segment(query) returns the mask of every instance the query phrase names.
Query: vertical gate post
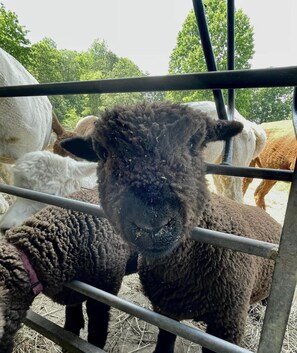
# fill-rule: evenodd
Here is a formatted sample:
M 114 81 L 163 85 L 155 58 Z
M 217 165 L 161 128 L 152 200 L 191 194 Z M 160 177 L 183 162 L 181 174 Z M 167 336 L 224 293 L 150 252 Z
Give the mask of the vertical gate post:
M 210 37 L 208 27 L 204 10 L 204 5 L 202 0 L 193 0 L 193 6 L 200 35 L 202 47 L 204 54 L 208 71 L 217 71 L 217 67 L 213 51 Z M 225 107 L 223 95 L 221 89 L 217 90 L 213 90 L 213 94 L 218 114 L 220 119 L 227 120 L 227 115 Z
M 235 9 L 234 0 L 228 0 L 227 5 L 227 66 L 227 70 L 235 70 Z M 226 140 L 224 153 L 223 160 L 222 164 L 228 165 L 232 165 L 233 157 L 233 139 L 231 138 Z M 228 89 L 228 107 L 227 111 L 229 120 L 234 120 L 235 98 L 235 89 Z
M 297 191 L 297 165 L 295 165 L 285 218 L 280 243 L 278 255 L 276 259 L 271 290 L 266 310 L 259 346 L 258 353 L 280 353 L 282 348 L 286 328 L 289 316 L 297 280 Z
M 193 6 L 200 35 L 202 47 L 208 71 L 217 71 L 217 67 L 213 51 L 207 23 L 204 9 L 203 0 L 193 0 Z M 228 33 L 228 69 L 234 69 L 234 0 L 228 0 L 228 5 L 227 9 L 228 17 L 228 27 L 227 25 Z M 228 116 L 225 107 L 224 99 L 221 89 L 213 90 L 213 94 L 216 107 L 219 118 L 223 120 L 233 120 L 234 104 L 234 91 L 230 93 L 232 97 L 231 108 L 228 108 Z M 223 164 L 228 165 L 232 165 L 232 138 L 226 141 L 223 159 Z

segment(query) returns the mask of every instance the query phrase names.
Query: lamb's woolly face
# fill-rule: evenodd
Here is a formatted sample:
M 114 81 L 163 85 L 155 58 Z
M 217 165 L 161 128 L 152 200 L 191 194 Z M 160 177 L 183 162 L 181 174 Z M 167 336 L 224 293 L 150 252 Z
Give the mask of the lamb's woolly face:
M 98 170 L 99 192 L 102 205 L 107 216 L 126 241 L 133 243 L 145 256 L 150 257 L 162 256 L 170 252 L 198 221 L 209 198 L 204 176 L 205 167 L 202 158 L 202 150 L 207 142 L 226 138 L 240 132 L 242 128 L 241 123 L 216 122 L 209 120 L 205 115 L 186 106 L 169 103 L 158 104 L 142 104 L 134 107 L 118 108 L 106 113 L 101 121 L 96 124 L 96 129 L 92 137 L 92 145 L 87 138 L 82 145 L 74 145 L 79 140 L 65 142 L 62 147 L 75 153 L 89 150 L 83 157 L 95 159 L 94 150 L 99 159 Z

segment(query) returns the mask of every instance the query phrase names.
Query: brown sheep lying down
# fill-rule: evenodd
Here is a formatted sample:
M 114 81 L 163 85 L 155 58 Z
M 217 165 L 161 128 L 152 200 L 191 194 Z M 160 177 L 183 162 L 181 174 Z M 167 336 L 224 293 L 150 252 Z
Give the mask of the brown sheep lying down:
M 145 103 L 134 106 L 118 107 L 105 113 L 91 136 L 84 138 L 74 138 L 62 143 L 64 148 L 80 157 L 92 160 L 98 160 L 98 181 L 101 202 L 108 219 L 126 241 L 135 245 L 141 254 L 139 265 L 139 275 L 145 293 L 152 303 L 154 310 L 177 320 L 192 319 L 206 322 L 207 332 L 232 343 L 240 344 L 244 331 L 246 319 L 250 304 L 265 298 L 269 295 L 272 274 L 274 265 L 273 261 L 191 240 L 189 236 L 191 230 L 196 226 L 275 243 L 279 241 L 281 226 L 262 210 L 210 193 L 205 180 L 205 165 L 202 158 L 203 149 L 208 142 L 226 139 L 241 132 L 242 126 L 240 122 L 216 121 L 210 120 L 202 112 L 193 110 L 188 106 L 168 103 Z M 174 352 L 175 335 L 160 329 L 155 353 L 170 353 Z M 203 353 L 211 353 L 209 349 L 203 347 Z
M 275 169 L 294 170 L 295 162 L 297 155 L 297 142 L 293 126 L 293 122 L 290 120 L 286 120 L 282 121 L 278 121 L 260 124 L 265 130 L 267 137 L 267 139 L 265 147 L 258 157 L 253 160 L 250 165 L 251 167 L 270 168 Z M 276 184 L 277 180 L 273 180 L 263 179 L 254 192 L 255 201 L 257 206 L 261 208 L 266 209 L 265 199 L 264 199 L 274 185 Z M 243 195 L 246 192 L 249 185 L 253 180 L 252 178 L 244 178 L 243 183 Z
M 109 316 L 109 306 L 65 288 L 64 284 L 76 279 L 117 295 L 124 275 L 136 271 L 134 256 L 138 256 L 130 248 L 114 231 L 107 219 L 53 206 L 49 206 L 29 218 L 21 225 L 10 229 L 0 238 L 0 353 L 12 353 L 14 336 L 34 299 L 40 290 L 57 303 L 66 305 L 66 316 L 65 329 L 78 335 L 80 330 L 84 325 L 84 321 L 79 304 L 86 300 L 88 319 L 88 341 L 103 349 L 107 336 Z M 94 204 L 99 202 L 97 190 L 88 190 L 84 189 L 70 196 L 76 199 Z M 40 288 L 37 293 L 34 288 Z

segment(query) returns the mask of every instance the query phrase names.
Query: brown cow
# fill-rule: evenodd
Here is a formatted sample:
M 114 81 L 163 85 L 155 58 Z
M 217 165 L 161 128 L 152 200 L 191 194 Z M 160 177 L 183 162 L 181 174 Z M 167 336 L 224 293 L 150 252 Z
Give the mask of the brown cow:
M 257 158 L 253 160 L 250 164 L 251 167 L 255 167 L 290 170 L 294 170 L 296 155 L 297 157 L 297 142 L 294 131 L 292 120 L 284 120 L 282 121 L 270 122 L 261 124 L 265 131 L 267 136 L 267 141 L 264 149 Z M 272 180 L 264 179 L 256 189 L 254 195 L 256 205 L 261 208 L 266 209 L 265 201 L 264 198 L 276 183 L 276 180 Z M 243 193 L 244 195 L 249 185 L 253 179 L 251 178 L 244 178 L 243 183 Z

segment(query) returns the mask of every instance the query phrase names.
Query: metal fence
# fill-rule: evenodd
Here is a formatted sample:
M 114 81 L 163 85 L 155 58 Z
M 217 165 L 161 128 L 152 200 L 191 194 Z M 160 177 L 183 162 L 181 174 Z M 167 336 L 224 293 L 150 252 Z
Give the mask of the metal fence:
M 228 0 L 228 70 L 217 72 L 207 28 L 202 0 L 193 0 L 194 9 L 198 22 L 208 68 L 210 72 L 137 78 L 113 79 L 90 81 L 57 83 L 8 87 L 0 87 L 0 97 L 51 95 L 93 93 L 138 92 L 176 90 L 210 89 L 214 90 L 214 97 L 220 118 L 226 119 L 232 117 L 234 106 L 234 98 L 233 89 L 242 88 L 297 86 L 297 67 L 278 68 L 234 71 L 234 0 Z M 258 353 L 280 353 L 295 289 L 297 276 L 297 168 L 293 172 L 280 170 L 249 168 L 230 167 L 230 152 L 232 148 L 232 140 L 227 145 L 225 153 L 224 165 L 207 165 L 207 173 L 291 181 L 291 186 L 280 244 L 273 244 L 232 235 L 198 228 L 194 228 L 191 237 L 195 240 L 275 260 L 275 266 L 270 296 L 269 297 L 259 344 Z M 248 353 L 249 351 L 186 325 L 138 306 L 127 301 L 78 281 L 72 281 L 67 287 L 128 313 L 216 352 Z M 25 323 L 37 331 L 72 352 L 104 352 L 104 351 L 71 334 L 44 318 L 29 310 Z M 100 216 L 105 216 L 101 207 L 78 201 L 41 193 L 12 186 L 0 184 L 0 191 L 14 195 Z M 229 110 L 227 115 L 225 109 L 223 99 L 220 89 L 230 89 L 228 101 Z M 297 123 L 297 98 L 294 94 L 293 121 Z

